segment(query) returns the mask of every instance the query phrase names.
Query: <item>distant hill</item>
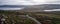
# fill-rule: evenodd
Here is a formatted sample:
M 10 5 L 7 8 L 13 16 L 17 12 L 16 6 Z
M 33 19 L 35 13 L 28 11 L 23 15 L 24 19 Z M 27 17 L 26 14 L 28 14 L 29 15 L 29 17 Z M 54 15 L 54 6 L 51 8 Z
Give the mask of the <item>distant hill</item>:
M 60 4 L 45 4 L 42 6 L 45 6 L 45 9 L 60 9 Z
M 13 8 L 18 7 L 26 7 L 23 5 L 0 5 L 0 9 L 2 6 L 3 8 L 6 7 L 15 7 Z
M 36 5 L 25 7 L 26 8 L 22 10 L 26 11 L 30 12 L 28 11 L 35 12 L 42 12 L 40 11 L 45 10 L 56 9 L 60 9 L 60 4 L 44 4 L 40 5 Z
M 15 8 L 20 7 L 24 7 L 24 9 L 19 11 L 30 12 L 40 12 L 44 10 L 55 9 L 60 9 L 60 4 L 42 4 L 40 5 L 33 5 L 29 6 L 31 5 L 26 6 L 22 5 L 0 5 L 0 9 L 2 7 L 14 7 Z

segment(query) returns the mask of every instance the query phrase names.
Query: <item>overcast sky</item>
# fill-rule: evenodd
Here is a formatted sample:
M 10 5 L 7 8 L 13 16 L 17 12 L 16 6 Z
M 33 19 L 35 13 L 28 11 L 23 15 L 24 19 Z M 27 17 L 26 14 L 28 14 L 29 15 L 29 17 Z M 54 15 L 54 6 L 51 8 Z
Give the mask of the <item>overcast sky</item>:
M 60 0 L 0 0 L 0 5 L 34 5 L 45 4 L 60 4 Z

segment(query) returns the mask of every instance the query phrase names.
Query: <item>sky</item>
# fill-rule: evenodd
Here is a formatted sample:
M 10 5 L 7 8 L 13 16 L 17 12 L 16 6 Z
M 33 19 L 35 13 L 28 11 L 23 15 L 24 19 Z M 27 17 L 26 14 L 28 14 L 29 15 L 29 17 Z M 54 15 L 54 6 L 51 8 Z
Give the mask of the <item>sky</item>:
M 40 4 L 60 4 L 60 0 L 0 0 L 0 5 L 40 5 Z M 16 10 L 16 8 L 14 9 L 13 8 L 10 8 L 10 9 L 6 8 L 5 9 L 2 9 L 2 10 L 5 10 L 6 9 L 7 10 L 7 9 L 10 10 L 11 9 L 11 10 Z M 21 8 L 17 8 L 19 11 Z M 52 10 L 52 11 L 57 11 L 57 10 Z M 51 10 L 48 10 L 48 11 L 51 11 Z M 47 10 L 45 10 L 46 12 Z M 0 10 L 1 10 L 1 9 Z M 60 9 L 59 9 L 60 10 Z
M 60 0 L 0 0 L 0 5 L 35 5 L 46 4 L 60 4 Z

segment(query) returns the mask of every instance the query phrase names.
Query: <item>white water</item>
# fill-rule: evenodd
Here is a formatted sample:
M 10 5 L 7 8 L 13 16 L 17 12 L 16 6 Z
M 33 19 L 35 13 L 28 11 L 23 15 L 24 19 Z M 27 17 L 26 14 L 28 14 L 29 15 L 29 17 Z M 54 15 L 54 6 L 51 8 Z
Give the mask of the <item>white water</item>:
M 60 11 L 60 9 L 53 9 L 49 10 L 42 10 L 47 12 L 56 11 Z
M 21 8 L 0 8 L 0 10 L 21 10 L 25 8 L 23 7 Z

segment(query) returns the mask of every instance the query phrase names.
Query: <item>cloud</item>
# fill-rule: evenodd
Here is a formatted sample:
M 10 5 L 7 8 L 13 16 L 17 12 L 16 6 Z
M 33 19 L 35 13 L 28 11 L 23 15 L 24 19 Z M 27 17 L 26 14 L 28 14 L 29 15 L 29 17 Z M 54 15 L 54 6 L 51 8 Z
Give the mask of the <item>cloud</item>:
M 60 4 L 60 0 L 46 0 L 46 3 L 53 4 Z
M 0 0 L 0 5 L 34 5 L 45 4 L 51 4 L 55 3 L 56 4 L 60 4 L 60 0 Z

